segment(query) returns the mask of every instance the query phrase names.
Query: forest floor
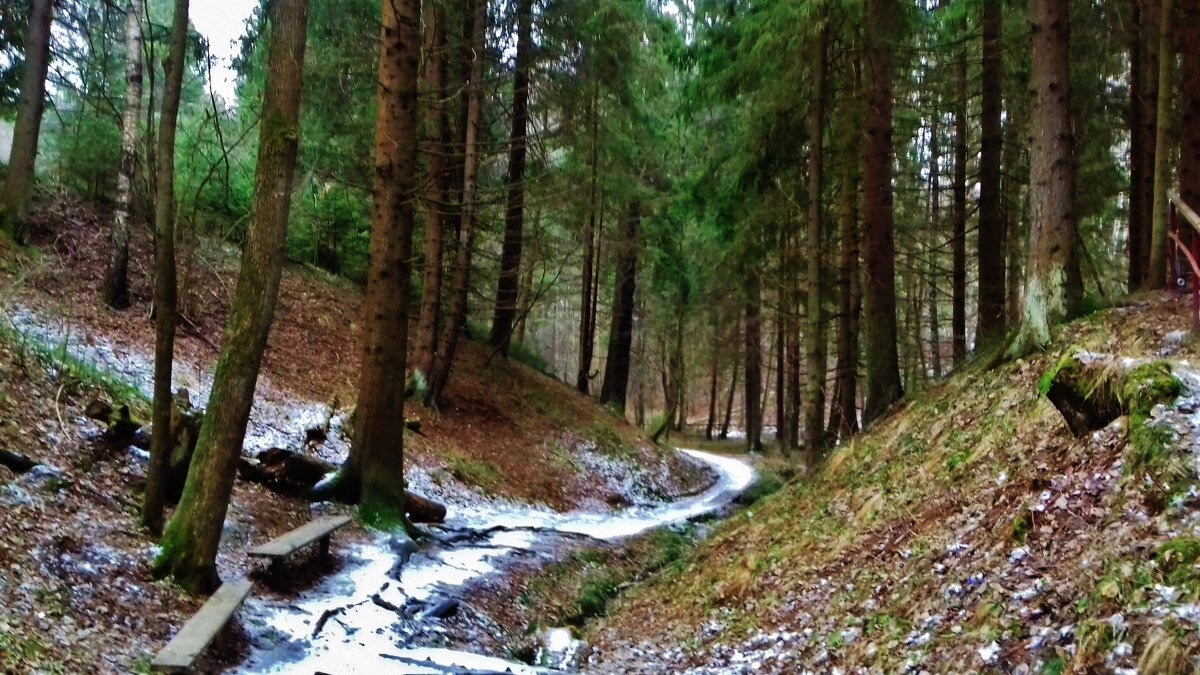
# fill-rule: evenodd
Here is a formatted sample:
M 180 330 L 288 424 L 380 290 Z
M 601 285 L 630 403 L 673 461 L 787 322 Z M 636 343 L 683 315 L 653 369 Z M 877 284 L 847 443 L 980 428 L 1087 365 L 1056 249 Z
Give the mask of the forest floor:
M 0 239 L 0 446 L 40 460 L 47 466 L 22 475 L 0 468 L 0 672 L 128 672 L 145 670 L 150 656 L 200 604 L 148 575 L 155 548 L 137 522 L 146 459 L 138 450 L 105 446 L 101 426 L 85 418 L 83 409 L 94 398 L 127 401 L 144 414 L 152 373 L 153 325 L 149 315 L 152 245 L 147 231 L 136 227 L 131 262 L 133 307 L 122 311 L 107 309 L 96 298 L 108 254 L 102 216 L 85 204 L 61 196 L 34 213 L 32 247 L 21 251 Z M 535 504 L 561 511 L 575 509 L 605 510 L 693 493 L 712 478 L 706 470 L 646 441 L 643 434 L 562 383 L 516 361 L 496 357 L 481 343 L 466 339 L 440 411 L 409 405 L 405 414 L 422 419 L 419 432 L 406 433 L 405 448 L 411 488 L 456 509 L 478 504 Z M 248 451 L 273 446 L 306 451 L 336 462 L 348 446 L 338 433 L 354 399 L 361 289 L 305 265 L 286 267 L 247 442 Z M 189 388 L 197 405 L 205 402 L 239 259 L 231 246 L 202 240 L 191 253 L 183 322 L 176 344 L 176 385 Z M 253 571 L 244 549 L 297 526 L 319 512 L 345 512 L 347 507 L 308 504 L 238 481 L 218 562 L 224 577 Z M 321 419 L 332 422 L 328 440 L 306 444 L 306 430 Z M 210 668 L 241 657 L 237 643 L 220 652 Z M 367 535 L 354 529 L 339 539 L 358 540 Z
M 625 593 L 589 632 L 592 670 L 608 673 L 811 673 L 832 672 L 1191 673 L 1200 654 L 1200 401 L 1196 342 L 1187 334 L 1187 299 L 1146 295 L 1074 322 L 1062 329 L 1054 350 L 989 369 L 980 359 L 910 399 L 852 443 L 832 451 L 816 479 L 799 477 L 755 506 L 718 525 L 712 536 L 652 580 Z M 1038 393 L 1039 380 L 1064 352 L 1077 349 L 1126 357 L 1163 357 L 1172 361 L 1187 390 L 1173 405 L 1157 407 L 1151 414 L 1161 481 L 1149 479 L 1129 438 L 1127 417 L 1083 438 L 1072 437 L 1058 411 Z

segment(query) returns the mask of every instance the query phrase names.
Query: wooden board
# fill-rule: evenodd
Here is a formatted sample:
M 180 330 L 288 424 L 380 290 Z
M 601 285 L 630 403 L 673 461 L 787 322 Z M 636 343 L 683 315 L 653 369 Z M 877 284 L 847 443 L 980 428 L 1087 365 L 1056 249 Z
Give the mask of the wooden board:
M 282 558 L 330 534 L 334 531 L 348 524 L 353 520 L 353 516 L 334 516 L 314 520 L 292 531 L 255 548 L 247 553 L 251 556 L 270 558 Z
M 222 585 L 152 661 L 151 668 L 153 672 L 188 672 L 201 654 L 228 622 L 250 592 L 253 584 L 247 579 L 239 579 Z

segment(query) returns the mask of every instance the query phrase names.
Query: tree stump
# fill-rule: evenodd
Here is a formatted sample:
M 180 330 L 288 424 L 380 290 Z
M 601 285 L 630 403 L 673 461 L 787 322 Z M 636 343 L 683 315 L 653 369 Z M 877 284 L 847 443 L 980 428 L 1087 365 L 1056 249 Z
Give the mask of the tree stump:
M 1122 415 L 1146 417 L 1155 404 L 1170 402 L 1183 392 L 1182 384 L 1172 373 L 1171 365 L 1168 361 L 1124 359 L 1078 351 L 1062 357 L 1057 364 L 1043 375 L 1039 383 L 1039 391 L 1059 410 L 1072 433 L 1078 437 L 1105 427 Z

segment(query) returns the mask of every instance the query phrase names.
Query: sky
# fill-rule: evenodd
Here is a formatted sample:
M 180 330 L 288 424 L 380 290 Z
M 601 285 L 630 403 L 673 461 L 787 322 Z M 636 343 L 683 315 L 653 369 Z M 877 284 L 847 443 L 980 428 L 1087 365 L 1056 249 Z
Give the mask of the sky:
M 210 50 L 214 57 L 212 84 L 215 92 L 231 105 L 234 101 L 235 82 L 236 74 L 232 67 L 232 60 L 238 51 L 237 42 L 244 30 L 244 22 L 250 15 L 259 0 L 191 0 L 189 17 L 195 30 L 206 37 L 210 43 Z

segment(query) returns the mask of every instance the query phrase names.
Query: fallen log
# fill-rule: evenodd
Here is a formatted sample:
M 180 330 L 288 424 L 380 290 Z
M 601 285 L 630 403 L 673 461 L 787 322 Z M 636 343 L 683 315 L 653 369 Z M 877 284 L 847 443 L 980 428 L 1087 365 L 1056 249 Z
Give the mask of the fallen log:
M 304 454 L 281 448 L 273 448 L 263 451 L 253 458 L 242 457 L 239 467 L 239 475 L 242 479 L 261 484 L 274 491 L 287 496 L 324 498 L 324 492 L 313 493 L 313 488 L 328 475 L 338 470 L 338 465 Z M 405 505 L 411 521 L 419 523 L 439 523 L 444 521 L 446 514 L 446 506 L 405 490 Z
M 1078 351 L 1063 356 L 1039 381 L 1039 391 L 1059 410 L 1072 433 L 1077 437 L 1104 428 L 1119 417 L 1129 415 L 1144 419 L 1155 404 L 1171 402 L 1184 391 L 1182 385 L 1172 372 L 1171 365 L 1168 361 L 1125 359 Z
M 17 473 L 25 474 L 40 463 L 18 452 L 0 449 L 0 464 L 8 468 Z

